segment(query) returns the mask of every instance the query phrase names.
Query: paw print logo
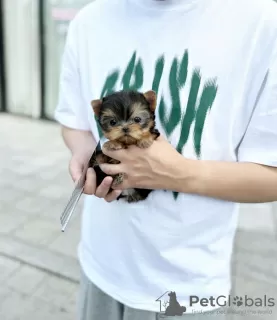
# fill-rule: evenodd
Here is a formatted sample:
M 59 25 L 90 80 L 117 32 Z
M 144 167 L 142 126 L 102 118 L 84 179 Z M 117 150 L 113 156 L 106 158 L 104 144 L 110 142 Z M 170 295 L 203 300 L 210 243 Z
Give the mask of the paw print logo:
M 242 306 L 243 304 L 243 298 L 241 297 L 236 296 L 235 298 L 234 296 L 233 303 L 233 304 L 237 306 L 238 307 Z

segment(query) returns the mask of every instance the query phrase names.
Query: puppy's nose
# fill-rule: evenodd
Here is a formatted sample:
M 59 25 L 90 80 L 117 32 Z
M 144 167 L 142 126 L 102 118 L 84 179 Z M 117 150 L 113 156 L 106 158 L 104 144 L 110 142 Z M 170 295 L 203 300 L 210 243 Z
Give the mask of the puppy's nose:
M 123 127 L 123 129 L 122 129 L 124 133 L 128 133 L 129 132 L 129 128 L 127 127 Z

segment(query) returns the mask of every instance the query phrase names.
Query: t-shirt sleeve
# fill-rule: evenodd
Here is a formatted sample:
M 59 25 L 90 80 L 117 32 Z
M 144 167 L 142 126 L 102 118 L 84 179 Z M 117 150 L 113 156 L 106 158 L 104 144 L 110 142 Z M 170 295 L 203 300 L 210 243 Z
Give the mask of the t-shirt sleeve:
M 277 167 L 277 51 L 276 49 L 269 66 L 267 76 L 264 82 L 264 84 L 260 92 L 252 117 L 238 151 L 238 162 L 250 162 Z
M 90 127 L 88 117 L 87 107 L 82 96 L 81 89 L 80 76 L 78 62 L 78 56 L 77 29 L 76 22 L 74 19 L 69 26 L 65 47 L 62 59 L 61 71 L 60 78 L 58 103 L 56 107 L 54 117 L 56 121 L 65 126 L 75 129 L 89 131 Z

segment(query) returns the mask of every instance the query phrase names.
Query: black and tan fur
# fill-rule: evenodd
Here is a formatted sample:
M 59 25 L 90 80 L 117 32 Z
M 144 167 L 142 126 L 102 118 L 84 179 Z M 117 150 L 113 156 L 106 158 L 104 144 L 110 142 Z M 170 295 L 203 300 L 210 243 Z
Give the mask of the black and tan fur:
M 149 91 L 145 93 L 141 93 L 136 91 L 126 91 L 122 90 L 111 94 L 102 99 L 94 100 L 91 103 L 95 115 L 104 135 L 109 140 L 103 145 L 109 150 L 127 149 L 129 145 L 135 145 L 141 148 L 147 148 L 159 137 L 160 133 L 155 127 L 156 95 L 154 91 Z M 120 162 L 105 155 L 100 150 L 91 162 L 91 166 L 96 170 L 97 180 L 98 186 L 107 175 L 100 170 L 99 164 L 104 163 L 116 164 Z M 146 199 L 149 194 L 152 190 L 146 189 L 129 189 L 123 191 L 119 198 L 124 198 L 129 202 L 135 202 Z M 123 182 L 124 174 L 119 174 L 114 176 L 113 185 L 118 185 Z

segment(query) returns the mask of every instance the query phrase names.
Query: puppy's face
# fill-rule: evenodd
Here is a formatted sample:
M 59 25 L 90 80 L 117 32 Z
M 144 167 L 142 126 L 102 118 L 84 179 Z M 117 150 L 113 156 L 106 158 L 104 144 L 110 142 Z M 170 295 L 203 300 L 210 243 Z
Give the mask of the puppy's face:
M 116 140 L 126 144 L 133 144 L 137 141 L 147 137 L 150 133 L 150 129 L 153 125 L 154 117 L 153 117 L 156 105 L 156 95 L 154 91 L 149 91 L 144 94 L 132 91 L 122 91 L 111 94 L 102 100 L 96 100 L 92 101 L 92 107 L 97 117 L 102 130 L 106 138 L 110 140 Z

